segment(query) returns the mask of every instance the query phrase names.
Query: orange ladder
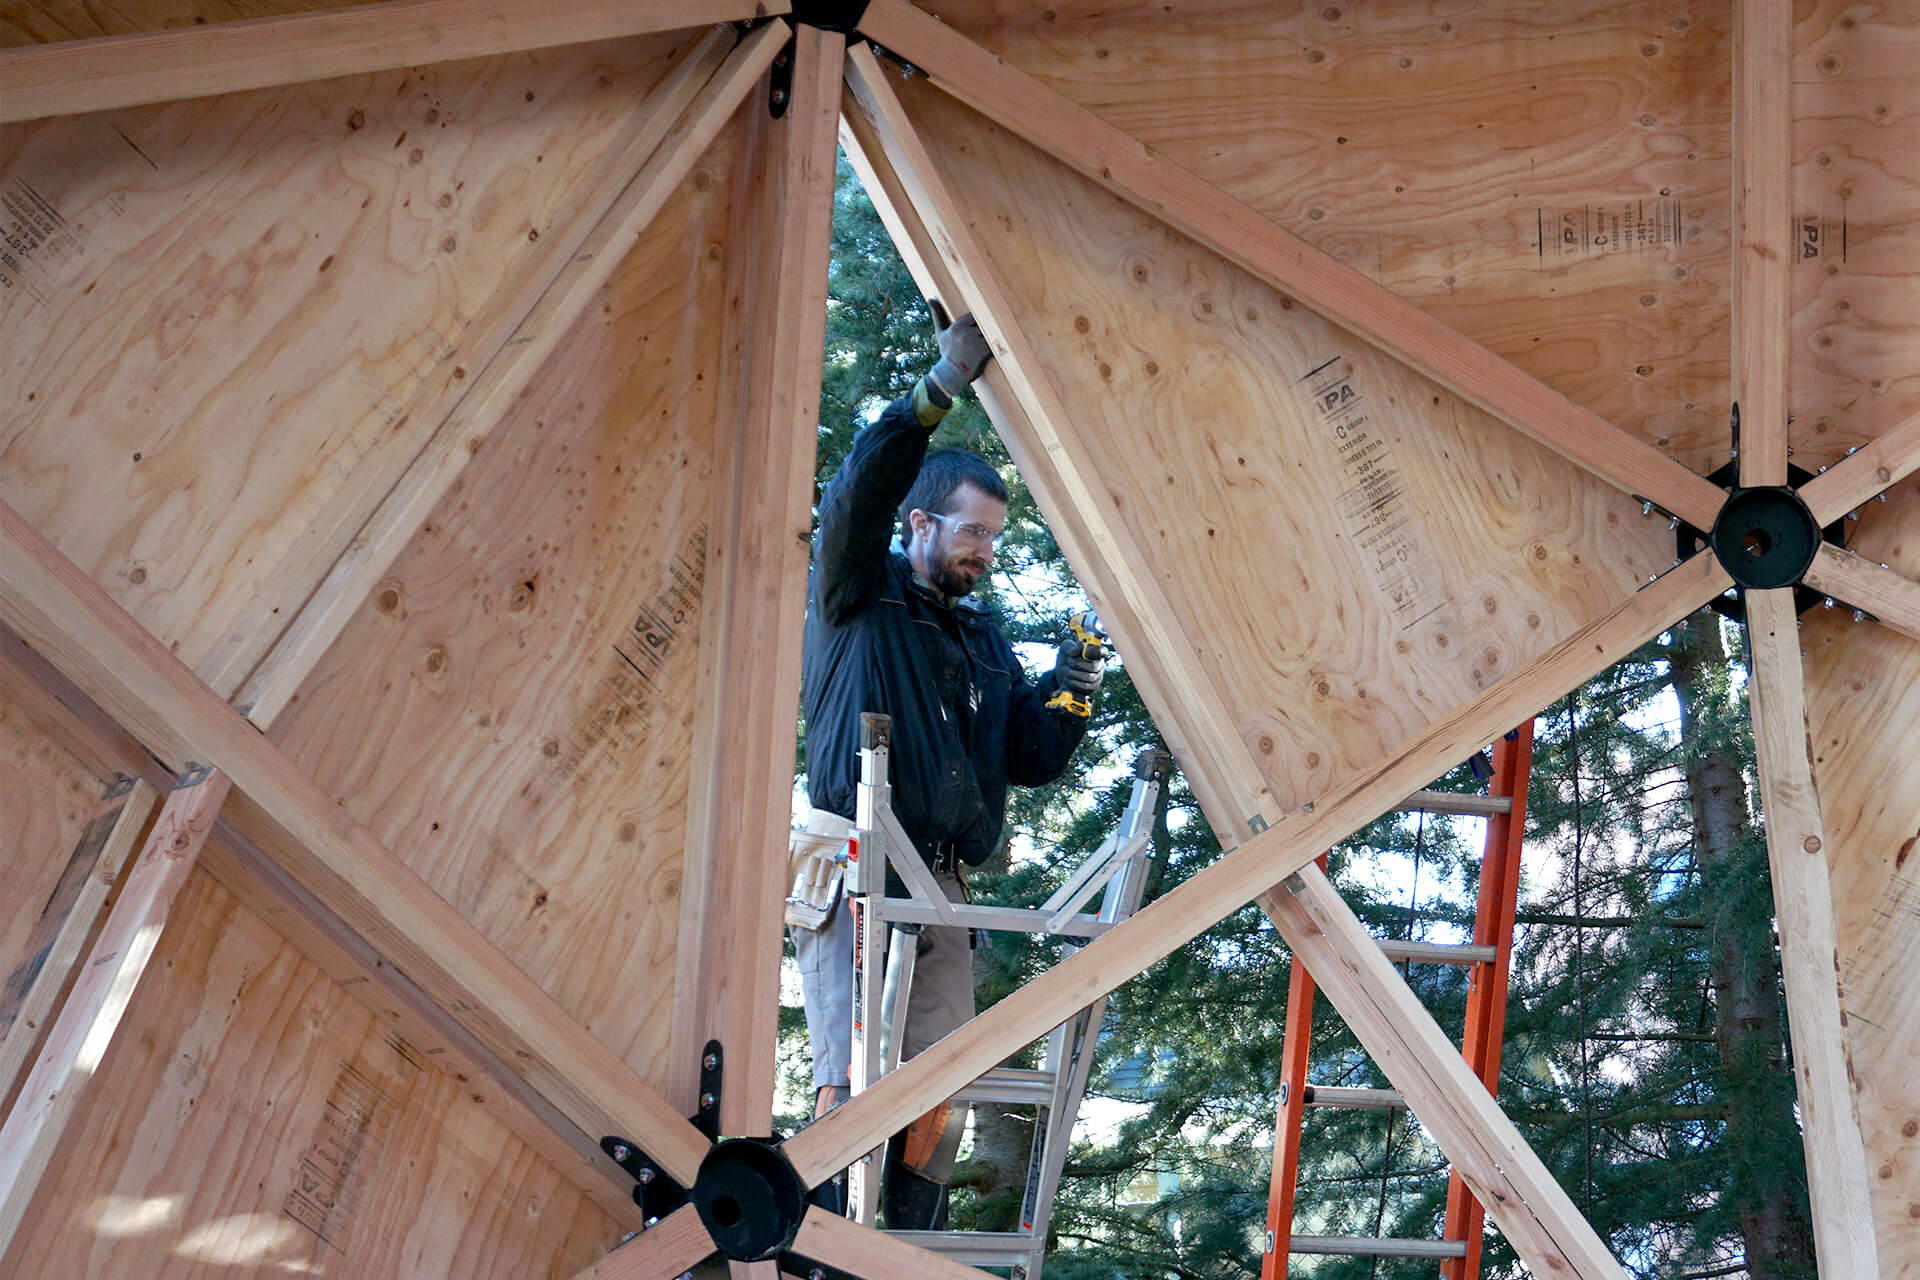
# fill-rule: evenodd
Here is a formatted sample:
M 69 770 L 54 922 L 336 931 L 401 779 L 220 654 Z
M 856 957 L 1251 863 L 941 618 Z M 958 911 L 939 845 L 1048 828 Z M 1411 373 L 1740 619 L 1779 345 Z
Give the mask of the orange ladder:
M 1318 1087 L 1306 1083 L 1316 983 L 1297 958 L 1291 966 L 1262 1280 L 1283 1280 L 1294 1253 L 1439 1259 L 1444 1280 L 1478 1280 L 1484 1231 L 1484 1209 L 1455 1171 L 1450 1171 L 1444 1231 L 1441 1240 L 1294 1235 L 1292 1229 L 1304 1110 L 1311 1105 L 1406 1110 L 1397 1090 Z M 1462 1053 L 1490 1093 L 1497 1091 L 1513 942 L 1526 796 L 1532 761 L 1533 723 L 1530 719 L 1494 745 L 1494 770 L 1487 797 L 1467 811 L 1487 813 L 1488 818 L 1472 944 L 1438 944 L 1382 941 L 1382 950 L 1392 961 L 1468 965 L 1469 982 Z M 1437 793 L 1423 792 L 1402 809 L 1460 813 Z

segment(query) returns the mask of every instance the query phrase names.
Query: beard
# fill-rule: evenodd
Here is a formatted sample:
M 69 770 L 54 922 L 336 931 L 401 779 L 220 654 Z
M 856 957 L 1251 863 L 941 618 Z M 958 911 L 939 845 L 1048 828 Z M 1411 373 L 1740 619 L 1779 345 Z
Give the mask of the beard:
M 958 598 L 971 594 L 986 571 L 987 563 L 976 551 L 969 549 L 953 549 L 943 534 L 937 537 L 931 545 L 928 560 L 934 571 L 930 577 L 933 586 L 946 596 Z

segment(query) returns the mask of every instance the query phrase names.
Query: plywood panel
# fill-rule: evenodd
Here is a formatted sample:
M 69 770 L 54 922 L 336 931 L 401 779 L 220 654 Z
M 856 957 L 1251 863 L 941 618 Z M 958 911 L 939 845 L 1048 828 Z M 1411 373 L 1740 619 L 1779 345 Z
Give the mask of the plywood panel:
M 1661 0 L 1497 3 L 1470 7 L 1430 3 L 1273 5 L 1256 0 L 1024 4 L 1014 0 L 943 0 L 931 8 L 1000 55 L 1569 395 L 1705 472 L 1727 459 L 1729 32 L 1725 12 Z
M 602 165 L 645 120 L 642 99 L 684 37 L 658 37 L 352 78 L 274 91 L 10 127 L 0 134 L 0 179 L 12 239 L 0 299 L 6 425 L 0 439 L 0 492 L 215 686 L 230 693 L 453 403 L 500 337 L 497 309 L 555 244 L 554 232 L 608 179 Z
M 1531 659 L 1671 562 L 1671 536 L 1630 502 L 1203 250 L 1196 248 L 918 81 L 902 88 L 911 114 L 940 159 L 1080 434 L 1100 458 L 1104 482 L 1123 512 L 1138 520 L 1155 572 L 1200 650 L 1194 656 L 1243 716 L 1242 735 L 1286 810 L 1373 765 L 1382 753 Z
M 657 1082 L 668 1033 L 706 537 L 731 173 L 738 134 L 731 125 L 688 178 L 522 400 L 274 726 L 273 736 L 422 876 L 649 1080 Z
M 619 1239 L 615 1225 L 463 1096 L 460 1085 L 424 1064 L 410 1044 L 379 1029 L 371 1015 L 203 873 L 194 873 L 143 985 L 89 1092 L 90 1104 L 51 1169 L 8 1264 L 14 1274 L 166 1277 L 320 1275 L 366 1280 L 570 1275 Z
M 1795 412 L 1796 459 L 1809 467 L 1831 462 L 1848 447 L 1877 436 L 1920 408 L 1920 13 L 1907 6 L 1857 6 L 1822 0 L 1796 23 L 1794 184 L 1796 243 L 1791 401 Z

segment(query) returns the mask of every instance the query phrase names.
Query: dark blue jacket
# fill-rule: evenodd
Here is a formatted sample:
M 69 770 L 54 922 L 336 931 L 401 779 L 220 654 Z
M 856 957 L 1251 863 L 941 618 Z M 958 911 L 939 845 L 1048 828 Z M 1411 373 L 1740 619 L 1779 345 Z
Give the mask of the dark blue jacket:
M 1086 720 L 1043 709 L 1055 688 L 1053 673 L 1032 684 L 987 607 L 968 596 L 952 603 L 917 578 L 905 557 L 890 548 L 898 511 L 917 475 L 933 428 L 920 425 L 911 395 L 895 402 L 857 436 L 848 458 L 821 496 L 803 653 L 803 694 L 809 798 L 812 805 L 853 819 L 856 810 L 861 712 L 892 716 L 891 778 L 894 809 L 924 858 L 948 847 L 969 865 L 983 862 L 999 843 L 1009 782 L 1032 787 L 1058 778 L 1087 729 Z

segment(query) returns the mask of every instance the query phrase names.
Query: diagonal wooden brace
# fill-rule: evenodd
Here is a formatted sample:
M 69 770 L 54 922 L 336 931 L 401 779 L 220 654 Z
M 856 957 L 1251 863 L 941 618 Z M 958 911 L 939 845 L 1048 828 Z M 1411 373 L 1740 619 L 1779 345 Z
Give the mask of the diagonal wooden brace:
M 1636 436 L 1630 435 L 1260 214 L 904 0 L 873 0 L 861 21 L 861 33 L 927 73 L 933 84 L 1148 213 L 1457 393 L 1541 444 L 1631 495 L 1644 497 L 1701 529 L 1710 528 L 1725 495 L 1721 489 Z
M 0 503 L 0 617 L 158 756 L 176 767 L 189 759 L 214 762 L 234 783 L 228 811 L 235 825 L 366 942 L 400 969 L 584 1132 L 634 1136 L 674 1177 L 690 1184 L 708 1145 L 708 1140 L 372 835 L 12 508 Z

